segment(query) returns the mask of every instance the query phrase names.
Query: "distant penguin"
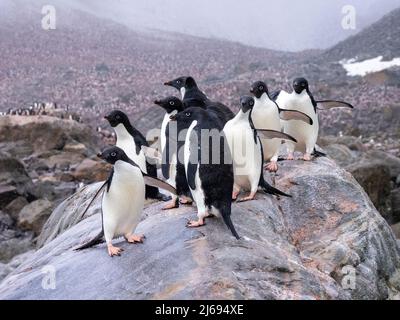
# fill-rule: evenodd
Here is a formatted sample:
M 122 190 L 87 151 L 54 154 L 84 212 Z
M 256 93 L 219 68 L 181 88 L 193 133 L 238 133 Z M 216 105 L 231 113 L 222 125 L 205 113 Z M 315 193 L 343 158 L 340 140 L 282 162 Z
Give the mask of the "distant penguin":
M 294 110 L 282 110 L 274 101 L 270 99 L 268 88 L 266 84 L 260 80 L 252 84 L 250 91 L 254 96 L 255 104 L 252 110 L 252 118 L 255 128 L 281 131 L 282 126 L 281 119 L 290 120 L 296 119 L 312 125 L 312 119 L 307 115 L 301 112 Z M 277 163 L 281 144 L 281 140 L 277 139 L 268 139 L 262 138 L 263 152 L 265 161 L 270 161 L 266 167 L 271 172 L 277 171 L 278 167 Z
M 135 128 L 131 124 L 128 117 L 124 112 L 118 110 L 114 110 L 104 117 L 113 128 L 116 134 L 116 146 L 124 150 L 128 157 L 138 165 L 143 172 L 153 177 L 157 178 L 157 170 L 155 164 L 151 164 L 147 161 L 141 146 L 149 147 L 148 143 L 142 134 Z M 157 188 L 146 186 L 146 198 L 161 200 L 166 200 L 166 197 L 160 193 Z
M 189 76 L 185 77 L 180 77 L 174 80 L 163 83 L 165 85 L 173 87 L 180 91 L 182 99 L 183 104 L 185 108 L 192 107 L 199 107 L 205 109 L 211 109 L 217 114 L 219 119 L 223 125 L 228 121 L 234 117 L 234 113 L 226 106 L 219 102 L 211 101 L 198 87 L 196 82 L 193 77 Z
M 82 250 L 102 242 L 103 236 L 107 244 L 108 255 L 112 256 L 120 255 L 123 249 L 113 246 L 112 239 L 122 236 L 130 243 L 142 243 L 145 235 L 135 235 L 134 232 L 140 220 L 145 198 L 145 183 L 157 187 L 163 188 L 172 193 L 175 192 L 173 187 L 166 183 L 153 177 L 149 176 L 141 170 L 139 166 L 130 159 L 122 149 L 114 146 L 97 155 L 114 166 L 107 180 L 97 192 L 88 206 L 85 211 L 85 213 L 99 193 L 105 188 L 102 199 L 102 232 L 92 240 L 85 244 L 80 246 L 75 250 Z
M 160 143 L 162 158 L 162 172 L 164 177 L 168 183 L 175 187 L 179 184 L 179 178 L 177 179 L 177 145 L 176 133 L 170 133 L 170 128 L 169 124 L 171 116 L 175 115 L 179 112 L 183 110 L 183 105 L 180 99 L 172 96 L 163 99 L 154 101 L 155 104 L 163 108 L 166 112 L 164 116 L 161 128 Z M 178 196 L 172 195 L 172 200 L 162 209 L 171 209 L 179 206 L 179 201 Z M 186 185 L 184 186 L 179 186 L 179 190 L 181 190 L 187 186 L 186 180 L 182 182 Z
M 198 221 L 189 221 L 187 227 L 198 227 L 204 225 L 206 216 L 207 218 L 210 214 L 221 216 L 228 227 L 236 238 L 240 239 L 231 220 L 231 198 L 234 179 L 232 162 L 229 148 L 227 145 L 220 122 L 215 114 L 198 107 L 190 107 L 172 117 L 172 120 L 184 123 L 189 126 L 185 141 L 184 150 L 184 162 L 186 175 L 189 186 L 198 210 Z
M 308 81 L 304 78 L 296 78 L 293 82 L 293 92 L 290 94 L 283 90 L 275 94 L 277 104 L 283 109 L 292 109 L 300 111 L 310 116 L 313 121 L 312 125 L 306 124 L 300 121 L 283 121 L 284 132 L 296 138 L 299 143 L 286 142 L 288 154 L 287 159 L 292 161 L 294 158 L 294 151 L 296 150 L 303 153 L 303 159 L 306 161 L 310 161 L 312 155 L 319 156 L 323 156 L 325 154 L 316 150 L 315 146 L 317 141 L 319 129 L 319 124 L 317 112 L 317 109 L 325 110 L 335 107 L 346 107 L 353 108 L 353 106 L 345 102 L 330 100 L 326 100 L 316 101 L 310 91 Z
M 293 141 L 297 140 L 277 130 L 255 130 L 252 118 L 252 111 L 255 104 L 255 98 L 248 96 L 244 96 L 240 98 L 241 109 L 233 119 L 227 122 L 223 130 L 230 148 L 233 161 L 234 181 L 234 186 L 232 195 L 232 199 L 235 200 L 242 189 L 250 191 L 250 195 L 240 200 L 241 201 L 253 200 L 259 187 L 261 187 L 264 192 L 275 195 L 290 196 L 285 193 L 271 186 L 264 180 L 263 171 L 263 147 L 258 134 L 269 139 L 276 139 L 279 141 L 282 139 L 287 139 Z

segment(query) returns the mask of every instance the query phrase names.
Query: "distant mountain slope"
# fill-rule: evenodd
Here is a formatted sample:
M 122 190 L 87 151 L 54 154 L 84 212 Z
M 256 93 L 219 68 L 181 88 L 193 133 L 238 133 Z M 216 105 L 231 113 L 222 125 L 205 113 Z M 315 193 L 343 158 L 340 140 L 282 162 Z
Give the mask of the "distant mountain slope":
M 321 56 L 321 60 L 330 61 L 339 61 L 343 59 L 348 59 L 357 57 L 361 60 L 372 58 L 382 55 L 385 58 L 390 60 L 396 57 L 400 57 L 400 7 L 385 16 L 377 22 L 366 28 L 359 33 L 346 39 L 330 49 L 326 50 L 324 54 Z

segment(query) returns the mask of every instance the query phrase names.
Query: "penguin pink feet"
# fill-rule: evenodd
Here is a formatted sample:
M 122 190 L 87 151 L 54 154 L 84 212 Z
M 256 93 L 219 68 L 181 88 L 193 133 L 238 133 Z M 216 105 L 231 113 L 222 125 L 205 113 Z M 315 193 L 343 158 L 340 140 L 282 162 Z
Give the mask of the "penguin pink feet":
M 125 236 L 125 239 L 130 243 L 143 243 L 143 241 L 145 238 L 145 236 L 143 235 L 138 235 L 133 234 Z
M 178 198 L 174 198 L 166 204 L 162 209 L 163 210 L 167 210 L 177 208 L 179 207 L 179 203 Z
M 121 248 L 116 247 L 111 244 L 108 244 L 107 247 L 108 253 L 110 256 L 111 257 L 116 256 L 120 256 L 121 254 L 124 250 Z
M 189 220 L 186 225 L 186 226 L 190 228 L 194 228 L 199 227 L 205 225 L 204 218 L 199 218 L 197 221 Z
M 276 161 L 272 161 L 268 163 L 264 168 L 269 171 L 271 172 L 275 172 L 278 171 L 278 166 Z
M 305 153 L 303 157 L 303 160 L 306 161 L 311 161 L 311 154 L 307 153 Z
M 294 154 L 292 153 L 288 153 L 287 158 L 286 156 L 286 160 L 294 160 Z
M 181 196 L 179 200 L 181 204 L 187 204 L 187 205 L 192 203 L 192 201 L 189 197 L 183 196 Z
M 249 196 L 243 198 L 238 200 L 238 202 L 243 202 L 253 200 L 255 199 L 256 192 L 251 192 Z
M 236 200 L 238 196 L 239 192 L 239 191 L 234 190 L 232 193 L 232 200 Z

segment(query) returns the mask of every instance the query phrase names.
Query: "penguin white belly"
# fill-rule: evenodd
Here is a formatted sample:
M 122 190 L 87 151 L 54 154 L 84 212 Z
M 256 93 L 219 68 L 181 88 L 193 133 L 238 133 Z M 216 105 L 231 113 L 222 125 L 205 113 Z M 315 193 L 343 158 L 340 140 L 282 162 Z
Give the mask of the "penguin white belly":
M 310 125 L 302 121 L 296 120 L 282 121 L 284 130 L 284 132 L 296 138 L 297 144 L 290 141 L 286 142 L 289 152 L 296 151 L 312 153 L 318 137 L 319 125 L 318 118 L 308 94 L 305 91 L 300 94 L 293 93 L 291 94 L 285 93 L 279 96 L 277 100 L 278 105 L 283 109 L 290 109 L 300 111 L 308 115 L 313 121 L 313 125 Z
M 255 184 L 258 185 L 260 176 L 260 172 L 262 164 L 261 147 L 257 138 L 257 145 L 254 140 L 254 133 L 248 121 L 230 126 L 229 122 L 224 129 L 224 132 L 232 155 L 233 163 L 234 181 L 235 185 L 246 190 L 253 189 Z
M 171 162 L 169 169 L 169 178 L 167 181 L 168 183 L 174 187 L 176 187 L 176 178 L 177 166 L 176 168 L 177 158 L 175 152 L 172 157 Z
M 197 164 L 197 167 L 195 177 L 195 189 L 190 188 L 190 189 L 198 210 L 198 217 L 205 217 L 208 211 L 205 204 L 205 196 L 199 175 L 199 168 L 200 164 Z M 193 121 L 188 129 L 187 134 L 185 139 L 184 152 L 184 163 L 185 171 L 187 174 L 190 155 L 190 137 L 193 131 L 193 128 L 197 125 L 197 121 Z
M 129 158 L 137 164 L 144 173 L 147 173 L 146 162 L 146 158 L 143 151 L 141 149 L 139 153 L 140 154 L 136 154 L 136 145 L 133 137 L 125 128 L 123 124 L 120 124 L 114 128 L 115 132 L 116 132 L 117 138 L 116 146 L 122 149 L 126 153 Z
M 140 220 L 141 213 L 143 209 L 145 196 L 145 184 L 140 170 L 125 162 L 117 161 L 114 168 L 114 173 L 109 191 L 104 193 L 102 201 L 103 221 L 104 234 L 107 242 L 111 241 L 113 238 L 133 233 Z
M 267 129 L 272 130 L 281 131 L 281 124 L 278 109 L 276 105 L 271 101 L 262 105 L 260 101 L 256 102 L 252 114 L 252 120 L 255 128 L 260 129 Z M 281 143 L 281 139 L 266 139 L 260 138 L 262 142 L 264 158 L 265 162 L 271 160 L 276 161 L 279 154 L 279 150 Z
M 132 137 L 128 137 L 128 138 L 117 139 L 117 141 L 116 146 L 122 149 L 126 153 L 129 158 L 137 164 L 144 173 L 147 173 L 146 163 L 146 159 L 143 151 L 141 150 L 139 154 L 140 155 L 136 154 L 136 146 L 133 138 Z
M 162 125 L 161 127 L 160 144 L 161 151 L 162 153 L 165 148 L 166 142 L 166 128 L 170 120 L 170 115 L 167 113 L 166 113 L 163 119 Z

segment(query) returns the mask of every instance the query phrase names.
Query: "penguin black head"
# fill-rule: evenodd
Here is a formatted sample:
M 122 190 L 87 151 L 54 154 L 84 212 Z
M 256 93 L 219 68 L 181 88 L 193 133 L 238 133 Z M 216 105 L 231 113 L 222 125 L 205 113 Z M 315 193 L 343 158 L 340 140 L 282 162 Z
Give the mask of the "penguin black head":
M 294 79 L 293 84 L 293 88 L 296 93 L 299 94 L 304 90 L 307 90 L 308 92 L 308 82 L 305 78 L 301 77 L 299 78 Z
M 264 81 L 256 81 L 251 85 L 250 92 L 251 93 L 257 98 L 260 98 L 265 92 L 268 96 L 268 88 Z
M 207 112 L 203 108 L 197 107 L 190 107 L 180 112 L 175 115 L 173 115 L 169 118 L 173 121 L 178 121 L 184 123 L 191 123 L 196 120 L 198 121 L 202 119 L 207 116 Z
M 184 76 L 164 83 L 164 85 L 173 87 L 179 90 L 182 88 L 190 89 L 191 88 L 197 87 L 197 85 L 193 77 L 189 76 Z
M 121 160 L 121 161 L 130 162 L 128 157 L 122 149 L 118 147 L 114 146 L 109 148 L 108 148 L 102 152 L 97 154 L 98 157 L 113 165 L 118 161 Z
M 130 123 L 129 120 L 128 116 L 123 112 L 119 110 L 114 110 L 112 111 L 104 117 L 109 122 L 112 127 L 115 127 L 122 123 L 122 124 L 127 125 Z
M 170 113 L 176 110 L 177 111 L 179 112 L 183 110 L 183 106 L 182 101 L 178 98 L 173 96 L 169 96 L 169 97 L 159 100 L 154 101 L 155 104 L 160 106 L 161 107 L 168 113 Z
M 249 96 L 242 96 L 240 99 L 242 113 L 246 113 L 254 107 L 255 102 L 253 97 Z

